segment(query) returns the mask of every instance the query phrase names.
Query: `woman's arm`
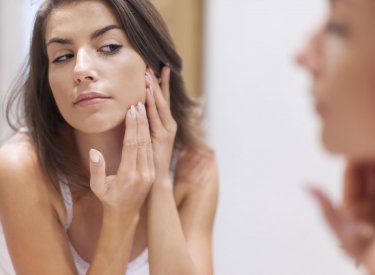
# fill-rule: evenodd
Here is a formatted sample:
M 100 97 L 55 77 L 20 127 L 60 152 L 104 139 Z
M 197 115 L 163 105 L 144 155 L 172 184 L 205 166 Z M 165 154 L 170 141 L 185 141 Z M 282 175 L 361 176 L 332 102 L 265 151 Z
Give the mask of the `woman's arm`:
M 46 274 L 76 274 L 76 271 L 63 228 L 60 222 L 56 209 L 50 200 L 52 192 L 41 172 L 37 164 L 36 157 L 28 145 L 15 145 L 17 146 L 10 145 L 4 146 L 0 152 L 0 217 L 8 248 L 16 273 L 21 275 Z
M 195 162 L 196 159 L 192 159 L 189 154 L 185 154 L 185 161 L 180 161 L 179 165 L 184 171 L 185 167 L 191 177 L 180 177 L 183 183 L 175 185 L 182 186 L 186 185 L 196 187 L 189 189 L 179 212 L 175 203 L 173 188 L 169 175 L 169 168 L 171 160 L 172 150 L 177 127 L 170 110 L 169 83 L 170 68 L 166 67 L 162 70 L 160 87 L 153 72 L 149 68 L 146 74 L 147 92 L 147 111 L 150 124 L 156 179 L 148 199 L 148 236 L 150 256 L 150 270 L 152 275 L 208 275 L 212 274 L 211 251 L 211 241 L 212 227 L 217 201 L 217 173 L 215 161 L 211 158 L 204 166 L 202 162 Z M 196 173 L 196 163 L 203 173 Z
M 17 145 L 2 146 L 0 153 L 0 216 L 11 257 L 17 274 L 40 275 L 77 274 L 64 230 L 58 217 L 56 209 L 57 194 L 52 195 L 51 186 L 43 175 L 35 153 L 30 147 Z M 117 175 L 105 176 L 105 161 L 99 151 L 91 151 L 90 174 L 90 185 L 92 190 L 101 201 L 103 205 L 103 221 L 98 242 L 88 273 L 90 275 L 124 275 L 129 258 L 135 231 L 139 218 L 140 209 L 151 187 L 154 175 L 153 164 L 148 162 L 152 158 L 147 121 L 144 107 L 140 106 L 136 111 L 134 107 L 127 114 L 122 158 Z
M 173 195 L 172 186 L 170 182 L 155 182 L 152 188 L 149 200 L 149 242 L 150 252 L 151 274 L 188 274 L 213 275 L 212 256 L 212 246 L 211 246 L 213 226 L 217 203 L 218 190 L 217 167 L 214 159 L 201 156 L 195 154 L 195 157 L 185 156 L 180 160 L 177 170 L 187 171 L 184 175 L 176 174 L 175 190 Z M 183 196 L 182 202 L 178 209 L 176 205 L 175 196 L 179 197 Z

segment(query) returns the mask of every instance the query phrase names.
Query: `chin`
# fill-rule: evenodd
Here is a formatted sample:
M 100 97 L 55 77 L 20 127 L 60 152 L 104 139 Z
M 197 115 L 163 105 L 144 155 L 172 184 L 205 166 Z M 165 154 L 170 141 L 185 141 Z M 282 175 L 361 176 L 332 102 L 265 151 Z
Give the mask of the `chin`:
M 329 152 L 333 154 L 342 154 L 344 153 L 342 149 L 339 145 L 328 138 L 326 136 L 322 135 L 321 140 L 321 142 L 324 148 Z
M 321 137 L 322 144 L 327 151 L 332 154 L 341 156 L 347 159 L 358 161 L 364 161 L 375 160 L 375 150 L 368 147 L 369 146 L 364 146 L 365 142 L 361 143 L 354 143 L 348 138 L 336 138 L 329 134 L 323 130 Z
M 323 146 L 329 153 L 337 155 L 348 155 L 350 150 L 349 149 L 350 147 L 346 143 L 344 139 L 337 137 L 340 135 L 334 135 L 336 134 L 331 132 L 333 131 L 328 131 L 324 125 L 323 126 L 321 133 L 321 142 Z
M 125 118 L 113 120 L 115 119 L 111 118 L 113 119 L 108 118 L 106 119 L 102 118 L 100 119 L 87 119 L 83 121 L 76 121 L 69 123 L 71 127 L 75 128 L 74 129 L 83 133 L 90 134 L 98 134 L 108 132 L 117 128 L 124 127 L 125 123 L 124 125 Z

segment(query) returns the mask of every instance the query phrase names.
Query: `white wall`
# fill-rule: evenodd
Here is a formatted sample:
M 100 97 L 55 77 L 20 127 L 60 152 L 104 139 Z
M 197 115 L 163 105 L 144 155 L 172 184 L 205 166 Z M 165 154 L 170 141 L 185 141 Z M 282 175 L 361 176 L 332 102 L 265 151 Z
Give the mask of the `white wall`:
M 342 161 L 326 154 L 319 143 L 319 123 L 314 114 L 309 94 L 310 84 L 308 76 L 294 64 L 293 55 L 316 24 L 325 16 L 327 6 L 324 0 L 287 0 L 283 1 L 265 0 L 207 0 L 206 49 L 205 83 L 208 108 L 207 130 L 211 144 L 216 150 L 221 170 L 221 192 L 215 234 L 215 263 L 217 275 L 247 274 L 266 275 L 276 274 L 281 275 L 352 275 L 360 273 L 338 247 L 339 245 L 324 223 L 316 205 L 303 189 L 308 182 L 320 183 L 337 201 L 340 197 Z
M 35 11 L 40 0 L 0 0 L 0 81 L 0 102 L 3 103 L 3 98 L 8 90 L 10 85 L 19 71 L 27 55 L 29 46 L 31 27 Z M 1 114 L 0 119 L 0 142 L 7 135 L 8 129 L 5 122 L 3 106 L 4 105 L 0 105 Z

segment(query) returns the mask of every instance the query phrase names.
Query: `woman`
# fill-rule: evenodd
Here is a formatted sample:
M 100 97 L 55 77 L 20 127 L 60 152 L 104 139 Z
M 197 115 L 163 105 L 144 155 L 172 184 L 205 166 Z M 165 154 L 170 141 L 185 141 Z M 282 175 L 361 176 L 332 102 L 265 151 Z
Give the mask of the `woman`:
M 13 104 L 20 94 L 23 116 L 18 119 L 22 128 L 0 148 L 0 216 L 9 254 L 17 274 L 174 274 L 213 274 L 211 250 L 211 238 L 218 191 L 217 167 L 212 152 L 200 141 L 194 103 L 187 97 L 181 75 L 181 63 L 163 21 L 148 0 L 80 0 L 46 0 L 37 14 L 33 32 L 29 66 L 25 71 L 26 79 L 22 86 L 10 100 L 8 108 L 8 118 Z M 1 267 L 12 275 L 11 265 Z
M 322 120 L 322 140 L 326 148 L 331 152 L 344 155 L 348 161 L 345 174 L 343 202 L 341 206 L 335 206 L 323 192 L 313 187 L 310 191 L 320 204 L 328 222 L 340 241 L 340 246 L 348 252 L 359 263 L 363 263 L 369 272 L 375 274 L 375 175 L 375 58 L 375 34 L 373 30 L 375 23 L 375 6 L 372 0 L 337 0 L 329 2 L 331 6 L 329 18 L 322 28 L 317 31 L 298 56 L 298 60 L 311 74 L 313 78 L 313 94 L 316 104 L 316 109 Z

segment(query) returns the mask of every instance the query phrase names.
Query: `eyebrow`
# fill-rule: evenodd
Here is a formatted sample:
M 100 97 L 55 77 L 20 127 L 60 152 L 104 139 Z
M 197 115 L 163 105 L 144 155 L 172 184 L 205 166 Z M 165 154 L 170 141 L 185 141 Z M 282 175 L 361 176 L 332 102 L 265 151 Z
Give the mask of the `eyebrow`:
M 120 26 L 116 25 L 109 25 L 95 31 L 90 35 L 90 39 L 93 40 L 98 37 L 102 35 L 110 30 L 114 29 L 118 29 L 122 30 L 122 28 Z M 66 45 L 69 44 L 73 44 L 73 40 L 69 39 L 62 38 L 58 37 L 54 37 L 54 38 L 49 39 L 47 43 L 46 44 L 47 47 L 52 44 L 54 43 Z

